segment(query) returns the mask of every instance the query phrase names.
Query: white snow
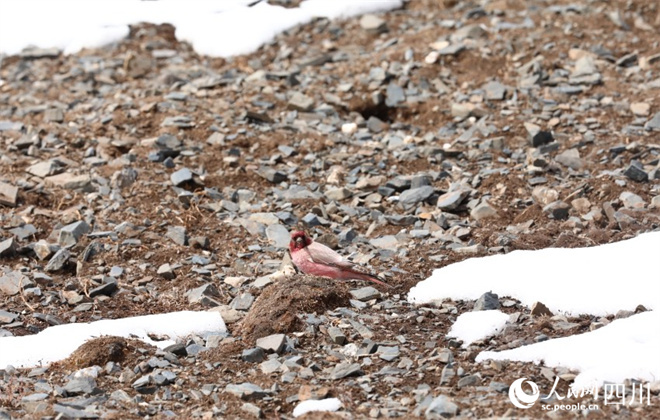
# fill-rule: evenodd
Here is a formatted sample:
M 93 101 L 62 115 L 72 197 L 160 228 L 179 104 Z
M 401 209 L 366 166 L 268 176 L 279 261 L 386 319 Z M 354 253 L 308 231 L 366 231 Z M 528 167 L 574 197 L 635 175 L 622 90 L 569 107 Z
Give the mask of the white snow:
M 329 399 L 317 400 L 307 400 L 302 402 L 297 405 L 293 411 L 293 416 L 298 417 L 303 415 L 309 412 L 320 411 L 329 411 L 333 412 L 338 410 L 343 406 L 340 400 L 336 398 L 327 398 Z
M 482 311 L 467 312 L 460 315 L 456 320 L 447 334 L 447 337 L 452 337 L 463 341 L 463 347 L 466 347 L 475 341 L 483 339 L 495 335 L 501 331 L 509 318 L 509 315 L 497 310 L 488 310 Z
M 539 300 L 554 312 L 563 312 L 569 315 L 589 314 L 598 315 L 614 314 L 620 309 L 633 310 L 641 304 L 650 309 L 660 309 L 660 275 L 658 271 L 658 257 L 660 253 L 660 232 L 652 232 L 624 241 L 593 247 L 568 249 L 564 248 L 551 248 L 535 251 L 516 251 L 506 254 L 470 259 L 435 270 L 429 278 L 419 283 L 411 289 L 408 299 L 411 303 L 424 304 L 448 298 L 456 300 L 475 300 L 485 292 L 492 291 L 501 297 L 510 296 L 529 306 Z
M 308 22 L 316 17 L 339 18 L 392 9 L 401 7 L 403 0 L 305 0 L 298 9 L 270 5 L 264 0 L 252 7 L 247 6 L 255 0 L 198 0 L 186 2 L 178 0 L 143 1 L 133 0 L 96 0 L 92 1 L 70 0 L 1 0 L 0 5 L 0 53 L 15 54 L 30 45 L 45 48 L 56 47 L 67 53 L 74 53 L 85 47 L 98 47 L 118 40 L 128 35 L 128 25 L 140 22 L 170 23 L 175 26 L 178 39 L 190 42 L 198 53 L 215 56 L 229 56 L 252 52 L 281 32 L 296 25 Z
M 584 314 L 601 315 L 613 314 L 622 309 L 633 310 L 640 304 L 653 310 L 615 321 L 597 330 L 579 335 L 555 339 L 500 352 L 486 351 L 479 354 L 476 360 L 483 361 L 489 359 L 540 362 L 552 367 L 563 367 L 580 371 L 572 386 L 578 389 L 599 386 L 604 382 L 619 383 L 628 378 L 654 382 L 660 375 L 660 272 L 658 261 L 660 254 L 660 232 L 651 232 L 625 241 L 587 248 L 569 249 L 546 249 L 535 251 L 515 251 L 508 254 L 466 260 L 434 271 L 430 277 L 411 289 L 408 299 L 412 303 L 421 304 L 441 301 L 447 298 L 458 300 L 476 299 L 487 291 L 518 299 L 525 305 L 530 306 L 538 300 L 554 311 L 574 315 Z M 449 333 L 463 339 L 480 336 L 486 332 L 488 323 L 495 320 L 475 312 L 461 315 Z
M 17 368 L 25 368 L 49 364 L 67 357 L 87 340 L 103 336 L 118 336 L 128 338 L 137 338 L 149 344 L 162 348 L 174 344 L 177 340 L 193 334 L 201 336 L 205 334 L 226 332 L 226 327 L 222 318 L 218 312 L 203 312 L 183 311 L 163 314 L 141 316 L 110 320 L 102 320 L 89 323 L 78 323 L 66 324 L 50 327 L 35 335 L 0 338 L 0 368 L 11 365 Z M 150 333 L 159 337 L 166 336 L 170 338 L 162 341 L 155 341 L 148 337 Z
M 649 311 L 614 321 L 606 326 L 588 333 L 550 340 L 501 352 L 485 351 L 477 356 L 476 361 L 480 362 L 488 359 L 499 360 L 511 360 L 538 363 L 542 361 L 548 366 L 569 368 L 580 372 L 574 381 L 573 387 L 579 389 L 599 386 L 605 381 L 613 383 L 621 383 L 628 378 L 634 378 L 644 381 L 657 381 L 660 375 L 660 311 Z

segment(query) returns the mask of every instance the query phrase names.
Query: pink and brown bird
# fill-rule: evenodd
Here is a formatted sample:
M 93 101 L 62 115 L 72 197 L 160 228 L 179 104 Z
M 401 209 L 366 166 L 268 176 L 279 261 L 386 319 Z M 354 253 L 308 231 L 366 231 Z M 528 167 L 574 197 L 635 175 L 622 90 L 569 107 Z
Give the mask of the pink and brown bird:
M 384 286 L 390 287 L 378 277 L 361 271 L 351 262 L 345 259 L 340 255 L 328 247 L 324 245 L 314 241 L 302 231 L 296 231 L 291 234 L 291 241 L 289 245 L 290 254 L 294 263 L 299 270 L 307 274 L 335 279 L 346 280 L 351 279 L 368 280 Z

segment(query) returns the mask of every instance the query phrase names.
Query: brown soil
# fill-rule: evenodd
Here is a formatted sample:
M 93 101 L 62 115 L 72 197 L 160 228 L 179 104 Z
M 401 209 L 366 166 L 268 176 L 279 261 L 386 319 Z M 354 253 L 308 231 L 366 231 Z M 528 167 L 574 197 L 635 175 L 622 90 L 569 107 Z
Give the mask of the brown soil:
M 321 314 L 328 310 L 332 310 L 338 307 L 347 306 L 349 301 L 348 284 L 332 280 L 306 276 L 298 274 L 287 280 L 278 282 L 265 289 L 253 305 L 241 324 L 240 333 L 248 342 L 252 342 L 261 337 L 279 333 L 288 333 L 301 330 L 305 321 L 299 317 L 306 313 L 314 313 Z

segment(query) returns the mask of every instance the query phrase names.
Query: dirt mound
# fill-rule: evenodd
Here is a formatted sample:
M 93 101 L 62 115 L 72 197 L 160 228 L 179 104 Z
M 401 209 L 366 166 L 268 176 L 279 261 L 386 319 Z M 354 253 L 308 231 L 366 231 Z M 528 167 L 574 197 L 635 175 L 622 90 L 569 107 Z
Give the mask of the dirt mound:
M 117 363 L 121 363 L 128 359 L 140 357 L 138 350 L 152 347 L 141 341 L 133 339 L 127 339 L 122 337 L 110 336 L 106 336 L 87 341 L 72 353 L 68 358 L 63 361 L 58 363 L 61 367 L 71 369 L 79 369 L 96 365 L 102 366 L 111 361 Z
M 288 333 L 301 330 L 303 326 L 303 321 L 299 316 L 305 313 L 322 313 L 349 304 L 348 284 L 326 279 L 313 278 L 299 275 L 287 281 L 277 283 L 266 289 L 256 301 L 242 323 L 239 332 L 249 341 L 272 334 L 281 333 Z

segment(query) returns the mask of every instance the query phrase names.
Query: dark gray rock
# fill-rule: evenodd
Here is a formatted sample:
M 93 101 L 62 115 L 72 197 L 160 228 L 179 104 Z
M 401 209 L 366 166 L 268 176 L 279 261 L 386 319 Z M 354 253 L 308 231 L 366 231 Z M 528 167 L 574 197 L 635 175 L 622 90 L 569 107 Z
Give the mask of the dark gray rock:
M 82 220 L 77 222 L 67 225 L 61 228 L 58 239 L 59 244 L 64 247 L 70 247 L 78 243 L 78 242 L 83 235 L 90 232 L 92 228 L 84 221 Z
M 423 201 L 427 199 L 434 193 L 435 190 L 432 186 L 428 185 L 413 189 L 410 189 L 402 192 L 399 197 L 399 203 L 405 207 L 411 206 Z
M 645 182 L 649 180 L 648 174 L 644 170 L 639 162 L 633 161 L 626 169 L 623 174 L 630 179 L 639 182 Z
M 331 373 L 330 378 L 333 380 L 337 380 L 342 379 L 347 377 L 360 376 L 364 374 L 359 363 L 343 362 L 335 366 Z
M 270 167 L 262 166 L 257 172 L 260 176 L 272 183 L 278 184 L 287 180 L 288 178 L 287 174 L 281 171 L 274 169 Z
M 495 310 L 500 308 L 500 303 L 497 294 L 490 292 L 486 292 L 476 301 L 474 306 L 473 311 Z
M 246 311 L 250 309 L 255 299 L 251 293 L 245 292 L 238 295 L 231 301 L 230 305 L 233 309 Z
M 259 363 L 266 359 L 265 351 L 261 348 L 257 347 L 255 348 L 247 349 L 242 352 L 241 356 L 241 360 L 251 363 Z
M 378 290 L 371 286 L 367 286 L 362 288 L 349 291 L 353 298 L 362 301 L 368 301 L 374 299 L 380 298 L 381 294 Z
M 94 288 L 89 291 L 89 296 L 93 298 L 93 297 L 101 295 L 110 296 L 115 293 L 118 289 L 118 281 L 114 277 L 106 276 L 103 279 L 103 284 Z
M 54 272 L 62 270 L 65 266 L 71 256 L 70 250 L 63 248 L 58 250 L 55 254 L 49 261 L 44 269 L 47 272 Z
M 225 389 L 225 392 L 232 394 L 244 400 L 248 401 L 253 400 L 258 400 L 262 399 L 269 394 L 257 385 L 251 383 L 247 383 L 235 384 L 228 384 Z
M 220 294 L 216 286 L 212 283 L 208 283 L 201 286 L 186 292 L 185 296 L 187 297 L 189 303 L 200 303 L 206 306 L 217 306 L 220 304 L 216 299 L 220 298 Z
M 18 247 L 18 243 L 16 241 L 13 237 L 7 239 L 0 242 L 0 257 L 6 257 L 11 256 L 15 254 Z
M 85 376 L 82 377 L 74 378 L 69 381 L 64 387 L 64 389 L 68 395 L 88 395 L 99 392 L 99 389 L 97 387 L 96 382 L 93 378 Z

